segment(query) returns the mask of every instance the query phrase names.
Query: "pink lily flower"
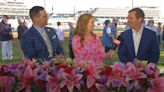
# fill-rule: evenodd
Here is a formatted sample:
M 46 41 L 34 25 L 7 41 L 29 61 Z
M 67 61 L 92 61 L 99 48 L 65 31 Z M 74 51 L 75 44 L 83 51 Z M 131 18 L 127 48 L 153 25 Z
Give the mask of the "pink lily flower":
M 107 82 L 108 86 L 110 84 L 115 88 L 122 87 L 120 86 L 124 85 L 125 81 L 124 82 L 124 77 L 122 75 L 124 74 L 122 74 L 124 70 L 125 65 L 123 63 L 117 62 L 116 62 L 113 67 L 112 71 L 112 75 L 108 77 L 108 84 Z
M 139 68 L 136 68 L 132 63 L 128 62 L 126 65 L 126 68 L 124 72 L 125 77 L 126 77 L 125 81 L 128 81 L 137 79 L 142 78 L 146 78 L 146 75 L 144 73 L 140 72 Z
M 124 70 L 124 65 L 121 63 L 120 62 L 116 62 L 113 67 L 113 73 L 115 73 L 122 74 L 122 73 Z
M 112 72 L 112 67 L 108 66 L 104 66 L 104 68 L 101 72 L 101 73 L 99 74 L 104 75 L 108 77 L 111 76 Z
M 21 78 L 21 80 L 22 88 L 26 88 L 26 92 L 31 92 L 30 87 L 31 89 L 31 84 L 35 76 L 34 72 L 33 71 L 30 66 L 31 65 L 27 65 L 27 67 L 26 67 L 24 72 Z
M 43 69 L 46 69 L 50 67 L 51 63 L 52 62 L 47 61 L 43 62 L 43 66 L 42 64 Z
M 110 84 L 109 85 L 108 78 L 108 77 L 104 75 L 100 75 L 100 79 L 97 79 L 96 84 L 95 82 L 95 86 L 97 89 L 98 90 L 101 92 L 105 92 L 108 88 Z
M 128 88 L 131 88 L 129 90 L 134 87 L 137 88 L 138 88 L 138 86 L 140 82 L 138 82 L 142 79 L 143 79 L 147 77 L 145 73 L 144 75 L 144 73 L 140 71 L 140 68 L 137 68 L 134 66 L 135 65 L 130 62 L 129 61 L 126 65 L 126 67 L 124 73 L 123 73 L 125 77 L 125 82 L 126 82 L 125 86 Z M 130 81 L 134 81 L 134 83 L 131 84 Z M 131 85 L 133 84 L 133 86 Z
M 80 79 L 84 76 L 81 74 L 75 74 L 74 70 L 73 72 L 72 70 L 71 74 L 65 73 L 63 73 L 63 77 L 65 80 L 66 85 L 69 91 L 70 92 L 72 92 L 74 86 L 76 86 L 80 91 L 80 81 L 79 83 Z
M 47 86 L 47 92 L 61 92 L 61 88 L 63 88 L 65 84 L 64 80 L 61 80 L 55 77 L 49 76 L 48 77 L 48 82 L 46 86 Z
M 89 64 L 86 69 L 86 71 L 84 71 L 84 75 L 87 76 L 87 88 L 91 88 L 95 83 L 97 77 L 98 79 L 100 71 L 100 70 L 97 69 L 94 65 L 90 64 Z
M 147 92 L 164 92 L 164 78 L 155 78 L 157 79 L 153 79 L 149 82 L 151 82 L 151 87 L 148 88 Z
M 0 74 L 5 75 L 7 74 L 8 76 L 9 70 L 9 65 L 2 65 L 0 69 Z
M 29 59 L 25 59 L 24 62 L 25 68 L 28 64 L 29 66 L 31 61 Z
M 0 76 L 0 92 L 12 92 L 12 84 L 14 84 L 15 80 L 14 81 L 14 77 L 6 76 Z
M 135 65 L 134 66 L 140 70 L 140 71 L 144 70 L 144 69 L 147 65 L 147 61 L 143 61 L 135 60 L 131 63 Z
M 145 71 L 148 76 L 148 78 L 158 78 L 160 73 L 158 68 L 155 67 L 157 66 L 153 63 L 150 63 L 146 66 Z

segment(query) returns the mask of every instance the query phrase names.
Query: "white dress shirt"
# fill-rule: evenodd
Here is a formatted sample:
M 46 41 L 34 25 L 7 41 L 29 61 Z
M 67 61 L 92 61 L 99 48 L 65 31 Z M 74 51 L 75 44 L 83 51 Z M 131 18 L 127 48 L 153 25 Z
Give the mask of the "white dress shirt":
M 140 43 L 140 42 L 142 35 L 144 25 L 142 23 L 142 25 L 139 31 L 137 31 L 133 29 L 132 30 L 133 42 L 134 42 L 135 54 L 137 57 L 138 50 Z
M 60 41 L 64 41 L 64 31 L 60 25 L 56 30 L 57 31 L 57 35 Z

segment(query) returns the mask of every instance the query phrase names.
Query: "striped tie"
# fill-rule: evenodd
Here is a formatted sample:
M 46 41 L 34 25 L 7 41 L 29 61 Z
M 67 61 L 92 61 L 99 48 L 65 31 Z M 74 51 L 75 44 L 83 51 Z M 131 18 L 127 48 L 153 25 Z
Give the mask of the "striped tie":
M 49 39 L 47 34 L 45 30 L 43 32 L 43 38 L 47 46 L 48 51 L 49 53 L 49 57 L 53 57 L 53 50 Z

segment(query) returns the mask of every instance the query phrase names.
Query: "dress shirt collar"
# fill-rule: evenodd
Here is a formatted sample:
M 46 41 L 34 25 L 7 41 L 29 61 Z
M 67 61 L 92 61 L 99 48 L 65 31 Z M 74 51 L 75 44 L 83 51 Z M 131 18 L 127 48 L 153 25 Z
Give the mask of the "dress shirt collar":
M 34 28 L 36 28 L 38 32 L 42 34 L 43 32 L 44 34 L 44 30 L 45 30 L 43 26 L 42 28 L 35 25 L 34 26 L 33 24 Z
M 141 30 L 137 31 L 134 29 L 132 29 L 132 31 L 138 34 L 142 34 L 144 28 L 144 24 L 142 24 L 140 29 Z

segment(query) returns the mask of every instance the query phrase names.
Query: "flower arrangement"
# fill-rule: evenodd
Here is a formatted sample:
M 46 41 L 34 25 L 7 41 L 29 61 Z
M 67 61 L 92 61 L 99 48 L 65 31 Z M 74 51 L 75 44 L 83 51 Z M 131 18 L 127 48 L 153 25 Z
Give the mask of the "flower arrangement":
M 164 90 L 164 78 L 160 77 L 159 74 L 159 70 L 156 66 L 155 64 L 151 63 L 148 64 L 144 62 L 138 61 L 129 62 L 125 64 L 120 62 L 116 62 L 113 66 L 114 67 L 104 65 L 104 66 L 97 68 L 92 65 L 89 65 L 85 67 L 78 67 L 75 62 L 68 60 L 66 60 L 70 62 L 64 63 L 55 64 L 52 62 L 45 61 L 42 65 L 40 65 L 33 61 L 25 60 L 24 63 L 20 64 L 16 64 L 2 65 L 0 68 L 0 92 L 34 92 L 30 89 L 34 88 L 40 90 L 35 92 L 78 92 L 76 91 L 85 92 L 105 92 L 109 91 L 116 92 L 163 92 Z

